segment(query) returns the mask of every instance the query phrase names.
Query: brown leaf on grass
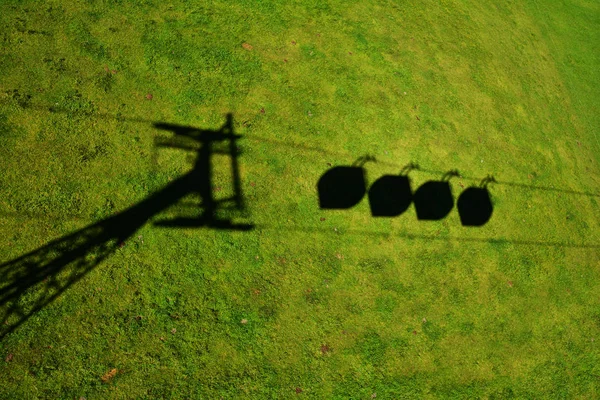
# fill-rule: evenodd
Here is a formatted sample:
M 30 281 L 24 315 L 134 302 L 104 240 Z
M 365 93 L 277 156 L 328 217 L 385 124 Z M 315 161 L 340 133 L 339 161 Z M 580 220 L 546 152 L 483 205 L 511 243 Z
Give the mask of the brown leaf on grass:
M 102 376 L 101 379 L 103 383 L 107 383 L 111 381 L 115 376 L 117 373 L 117 369 L 115 368 L 113 368 Z
M 263 108 L 261 108 L 260 112 L 261 114 L 265 114 L 265 109 Z
M 11 353 L 9 354 L 8 354 L 5 360 L 7 362 L 13 361 L 12 360 L 14 356 L 15 355 Z
M 177 332 L 176 328 L 172 328 L 171 331 L 172 334 L 175 334 Z
M 419 116 L 416 116 L 416 119 L 420 121 L 420 120 Z
M 322 346 L 321 344 L 320 350 L 322 354 L 326 354 L 332 351 L 332 349 L 329 345 L 325 344 L 323 344 Z
M 296 41 L 292 40 L 291 43 L 292 45 L 296 45 Z
M 320 221 L 324 221 L 327 219 L 325 217 L 321 217 L 320 220 Z
M 302 393 L 302 389 L 298 387 L 295 388 L 295 393 L 298 394 Z
M 249 51 L 251 51 L 253 48 L 253 46 L 247 43 L 243 43 L 242 46 L 245 49 Z
M 153 99 L 153 95 L 149 93 L 144 97 L 148 100 L 152 100 Z

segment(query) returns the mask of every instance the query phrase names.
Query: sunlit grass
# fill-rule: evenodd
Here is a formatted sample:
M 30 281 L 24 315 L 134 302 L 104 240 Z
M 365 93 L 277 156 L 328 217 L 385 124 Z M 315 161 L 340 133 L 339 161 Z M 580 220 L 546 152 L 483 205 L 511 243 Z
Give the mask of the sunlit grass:
M 192 153 L 154 147 L 157 121 L 217 130 L 232 111 L 241 153 L 241 173 L 247 213 L 235 216 L 257 226 L 252 232 L 158 228 L 150 222 L 97 267 L 0 342 L 0 398 L 238 398 L 286 398 L 298 395 L 319 398 L 549 397 L 592 398 L 598 395 L 600 323 L 600 228 L 598 220 L 600 141 L 598 134 L 598 5 L 587 1 L 498 5 L 464 2 L 398 4 L 391 2 L 229 2 L 225 3 L 79 2 L 44 4 L 5 1 L 0 7 L 0 242 L 0 262 L 8 261 L 133 205 L 191 169 Z M 499 183 L 489 185 L 495 208 L 491 221 L 482 228 L 462 228 L 456 208 L 443 222 L 418 222 L 413 207 L 396 219 L 372 219 L 367 200 L 348 211 L 319 211 L 316 188 L 319 177 L 332 165 L 348 165 L 368 153 L 381 162 L 365 164 L 369 183 L 414 161 L 427 171 L 410 172 L 413 188 L 456 168 L 464 177 L 451 179 L 455 199 L 464 188 L 492 174 Z M 226 197 L 231 193 L 229 157 L 214 156 L 216 195 Z M 156 221 L 181 214 L 183 206 L 157 215 Z M 117 373 L 107 384 L 100 378 L 116 367 Z M 35 297 L 35 288 L 19 300 L 25 305 Z

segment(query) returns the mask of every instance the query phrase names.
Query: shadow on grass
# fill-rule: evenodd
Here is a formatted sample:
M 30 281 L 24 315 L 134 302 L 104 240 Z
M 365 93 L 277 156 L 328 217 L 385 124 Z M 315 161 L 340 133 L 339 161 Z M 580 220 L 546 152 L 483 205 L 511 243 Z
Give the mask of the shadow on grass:
M 35 104 L 31 104 L 31 95 L 21 95 L 21 97 L 10 99 L 0 99 L 0 104 L 10 105 L 14 104 L 23 109 L 28 109 L 46 113 L 57 114 L 77 115 L 82 117 L 100 119 L 111 119 L 119 121 L 124 121 L 133 123 L 154 124 L 154 121 L 142 118 L 137 118 L 125 116 L 120 114 L 100 113 L 96 112 L 76 111 L 52 105 Z M 286 141 L 277 140 L 270 138 L 253 135 L 251 136 L 245 136 L 245 140 L 267 143 L 278 147 L 283 146 L 293 148 L 299 151 L 319 153 L 328 156 L 349 159 L 353 157 L 346 153 L 330 151 L 321 147 Z M 524 183 L 495 180 L 494 183 L 498 185 L 505 185 L 530 190 L 562 193 L 574 195 L 600 198 L 600 192 L 591 192 L 567 189 Z M 371 161 L 394 168 L 403 168 L 399 164 L 378 159 L 372 158 L 368 161 Z M 419 168 L 419 171 L 439 176 L 447 172 Z M 481 178 L 470 177 L 462 174 L 460 179 L 475 182 L 480 182 Z
M 217 229 L 250 230 L 253 226 L 216 218 L 217 211 L 226 207 L 227 201 L 237 208 L 243 208 L 238 164 L 238 152 L 234 142 L 240 137 L 234 134 L 231 115 L 222 129 L 214 131 L 161 123 L 152 123 L 155 128 L 171 131 L 176 135 L 169 142 L 157 142 L 158 147 L 170 147 L 196 151 L 198 156 L 193 170 L 132 207 L 62 238 L 55 240 L 36 250 L 0 265 L 0 340 L 78 281 L 117 249 L 153 216 L 175 204 L 189 194 L 199 194 L 203 201 L 200 215 L 195 218 L 180 218 L 157 222 L 158 226 L 179 227 L 204 227 Z M 422 220 L 443 218 L 454 205 L 454 199 L 448 199 L 448 173 L 440 180 L 427 182 L 413 194 L 410 186 L 409 171 L 415 167 L 402 169 L 400 175 L 386 175 L 374 183 L 369 190 L 372 214 L 379 217 L 389 217 L 401 215 L 413 202 L 417 208 L 418 218 Z M 377 161 L 372 156 L 360 159 L 359 164 L 348 167 L 340 167 L 329 175 L 324 174 L 318 186 L 322 208 L 350 208 L 362 199 L 368 190 L 362 166 L 368 160 L 392 166 L 398 165 Z M 480 185 L 467 188 L 458 199 L 457 205 L 463 225 L 481 226 L 490 218 L 493 209 L 485 180 Z M 235 196 L 218 202 L 212 197 L 210 155 L 223 152 L 231 156 Z M 408 239 L 435 240 L 454 240 L 468 242 L 508 243 L 522 245 L 585 248 L 600 248 L 600 245 L 479 238 L 454 238 L 403 233 L 373 232 L 355 230 L 344 233 L 364 235 L 397 236 Z M 18 106 L 53 113 L 79 114 L 89 118 L 111 118 L 120 121 L 147 123 L 152 121 L 105 114 L 85 113 L 57 108 L 31 105 L 27 102 Z M 303 151 L 312 151 L 343 157 L 348 155 L 331 153 L 323 149 L 253 136 L 245 139 L 270 143 L 277 146 L 293 147 Z M 600 198 L 600 194 L 508 182 L 495 181 L 495 183 L 536 190 L 553 191 Z M 285 227 L 265 226 L 256 228 L 322 232 L 326 230 L 312 227 Z M 214 148 L 217 142 L 229 143 L 229 149 Z M 418 170 L 442 176 L 440 171 Z M 476 180 L 461 175 L 462 180 Z M 353 189 L 346 185 L 357 185 Z
M 407 211 L 412 202 L 415 207 L 417 219 L 423 221 L 435 221 L 443 219 L 451 212 L 454 206 L 454 200 L 451 187 L 449 182 L 450 178 L 460 176 L 459 172 L 455 170 L 444 173 L 440 180 L 430 180 L 424 183 L 413 193 L 411 186 L 411 181 L 408 175 L 410 171 L 420 169 L 417 164 L 411 163 L 402 169 L 399 175 L 383 175 L 372 184 L 368 191 L 368 199 L 373 217 L 396 217 Z M 366 175 L 363 166 L 364 162 L 354 164 L 350 166 L 334 166 L 322 175 L 317 185 L 320 209 L 349 209 L 358 204 L 367 193 Z M 457 206 L 461 221 L 463 226 L 483 226 L 489 221 L 493 212 L 493 206 L 487 186 L 490 182 L 495 182 L 494 177 L 486 177 L 479 186 L 472 186 L 463 191 L 457 201 Z M 358 160 L 376 161 L 373 156 L 365 156 Z
M 231 220 L 217 218 L 216 212 L 230 203 L 236 209 L 243 209 L 243 199 L 239 176 L 238 153 L 235 141 L 241 137 L 234 134 L 232 117 L 229 113 L 225 125 L 216 131 L 159 123 L 154 124 L 155 128 L 171 131 L 176 135 L 169 141 L 160 141 L 157 145 L 193 150 L 197 152 L 196 162 L 192 170 L 132 207 L 52 242 L 23 256 L 0 265 L 0 340 L 23 323 L 35 313 L 50 303 L 73 284 L 78 281 L 121 246 L 155 215 L 177 203 L 186 196 L 197 193 L 202 199 L 202 206 L 197 218 L 181 218 L 156 222 L 158 226 L 177 227 L 204 227 L 208 228 L 246 231 L 253 229 L 252 225 L 235 223 Z M 225 153 L 231 156 L 233 175 L 234 195 L 230 198 L 215 201 L 212 191 L 211 155 L 217 153 Z M 217 142 L 229 143 L 226 149 L 214 149 Z
M 319 235 L 326 234 L 339 236 L 352 235 L 376 237 L 380 237 L 389 239 L 398 238 L 413 240 L 436 241 L 470 243 L 484 243 L 501 245 L 506 244 L 521 246 L 549 247 L 562 248 L 585 249 L 600 249 L 600 244 L 588 243 L 572 243 L 556 241 L 523 240 L 519 239 L 497 238 L 471 237 L 457 237 L 441 235 L 435 235 L 415 234 L 407 232 L 389 232 L 369 230 L 336 228 L 335 229 L 310 226 L 282 226 L 258 224 L 254 226 L 258 230 L 268 230 L 292 232 L 314 233 Z

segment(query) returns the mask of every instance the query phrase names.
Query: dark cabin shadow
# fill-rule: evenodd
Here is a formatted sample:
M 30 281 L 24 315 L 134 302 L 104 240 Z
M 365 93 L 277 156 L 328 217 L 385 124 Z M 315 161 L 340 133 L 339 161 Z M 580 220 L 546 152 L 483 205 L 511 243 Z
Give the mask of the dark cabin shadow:
M 395 217 L 400 215 L 408 209 L 413 200 L 413 197 L 410 180 L 408 176 L 408 172 L 417 166 L 411 163 L 402 169 L 400 175 L 384 175 L 375 181 L 371 186 L 368 194 L 372 217 Z
M 407 211 L 411 203 L 414 203 L 417 219 L 421 221 L 436 221 L 444 219 L 452 210 L 454 206 L 454 198 L 449 180 L 453 177 L 460 177 L 459 171 L 453 170 L 445 173 L 440 180 L 431 180 L 424 183 L 413 193 L 411 187 L 411 183 L 408 173 L 412 170 L 421 170 L 418 164 L 410 163 L 402 169 L 399 175 L 383 175 L 372 184 L 368 191 L 368 196 L 372 217 L 396 217 Z M 366 172 L 362 166 L 365 160 L 375 161 L 374 157 L 361 157 L 353 166 L 337 166 L 330 169 L 321 176 L 317 186 L 320 209 L 349 209 L 361 201 L 366 191 Z M 463 191 L 458 199 L 457 206 L 462 226 L 479 227 L 485 225 L 489 220 L 493 212 L 493 205 L 487 185 L 492 182 L 496 182 L 493 177 L 489 176 L 482 181 L 480 187 L 472 186 Z
M 217 218 L 216 213 L 223 204 L 230 203 L 236 208 L 243 209 L 243 199 L 239 175 L 238 152 L 235 143 L 241 136 L 233 134 L 232 114 L 228 114 L 226 123 L 221 129 L 213 131 L 160 123 L 153 125 L 157 128 L 172 131 L 175 135 L 173 142 L 158 145 L 182 148 L 180 138 L 186 138 L 200 144 L 201 148 L 186 148 L 197 151 L 196 163 L 191 171 L 129 208 L 66 236 L 53 241 L 38 249 L 0 265 L 0 340 L 23 323 L 35 313 L 50 303 L 120 247 L 154 216 L 172 206 L 188 195 L 195 193 L 202 197 L 202 209 L 198 218 L 192 219 L 177 218 L 170 221 L 160 221 L 158 225 L 173 227 L 204 227 L 208 228 L 247 231 L 254 227 L 249 224 L 237 224 L 230 220 Z M 211 155 L 215 152 L 230 154 L 232 162 L 234 197 L 218 201 L 213 198 L 211 184 Z M 226 143 L 228 147 L 215 149 L 214 143 Z
M 418 220 L 440 220 L 446 217 L 450 212 L 454 206 L 454 201 L 451 187 L 449 181 L 449 177 L 458 176 L 458 171 L 450 171 L 443 176 L 442 180 L 436 181 L 427 181 L 418 188 L 414 195 L 414 203 Z
M 479 187 L 472 186 L 464 190 L 459 197 L 457 202 L 457 206 L 462 226 L 477 226 L 477 227 L 485 225 L 491 217 L 493 212 L 493 207 L 490 194 L 487 188 L 488 183 L 495 182 L 494 177 L 488 177 L 484 179 Z
M 366 174 L 363 165 L 367 162 L 373 160 L 369 155 L 358 158 L 351 166 L 337 166 L 330 169 L 324 174 L 320 178 L 317 185 L 319 198 L 319 206 L 323 209 L 349 209 L 360 203 L 366 192 L 367 187 Z

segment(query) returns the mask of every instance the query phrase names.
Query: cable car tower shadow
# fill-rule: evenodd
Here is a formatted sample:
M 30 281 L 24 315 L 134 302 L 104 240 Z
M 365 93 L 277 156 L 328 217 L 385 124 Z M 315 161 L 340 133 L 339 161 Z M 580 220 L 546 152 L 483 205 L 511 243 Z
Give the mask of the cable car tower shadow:
M 235 223 L 229 219 L 221 219 L 216 216 L 218 210 L 228 204 L 234 209 L 243 210 L 244 204 L 240 181 L 238 153 L 236 141 L 242 137 L 234 133 L 232 115 L 228 113 L 226 123 L 219 130 L 202 130 L 197 128 L 161 123 L 153 124 L 155 128 L 172 131 L 175 135 L 170 141 L 157 143 L 159 147 L 181 148 L 196 151 L 197 155 L 193 169 L 131 207 L 56 240 L 13 260 L 0 264 L 0 341 L 29 319 L 32 315 L 49 304 L 119 248 L 154 216 L 176 204 L 187 195 L 196 193 L 202 198 L 201 213 L 198 218 L 177 218 L 166 221 L 158 221 L 155 225 L 169 227 L 203 227 L 217 229 L 247 231 L 253 229 L 253 225 Z M 227 199 L 215 200 L 212 194 L 212 177 L 211 158 L 214 153 L 228 154 L 231 158 L 232 176 L 234 195 Z M 224 143 L 228 146 L 215 149 L 215 143 Z M 189 146 L 190 140 L 197 146 Z

